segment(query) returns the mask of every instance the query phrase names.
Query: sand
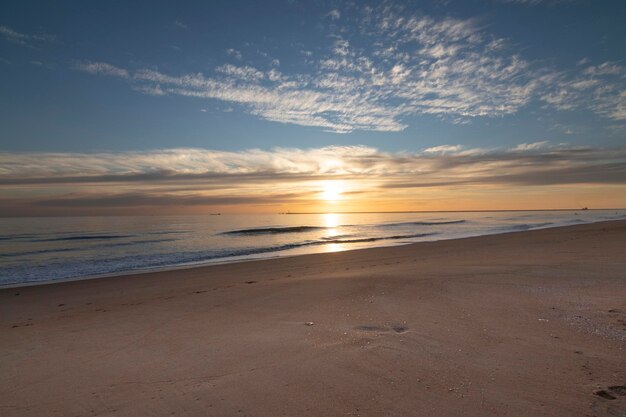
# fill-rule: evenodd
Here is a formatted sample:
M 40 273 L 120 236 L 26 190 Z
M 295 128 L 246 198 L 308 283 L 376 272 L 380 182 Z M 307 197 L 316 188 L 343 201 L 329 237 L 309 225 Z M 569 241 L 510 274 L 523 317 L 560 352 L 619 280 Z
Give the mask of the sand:
M 324 416 L 623 416 L 626 412 L 626 275 L 626 220 L 473 238 L 260 261 L 0 290 L 0 415 L 6 416 Z

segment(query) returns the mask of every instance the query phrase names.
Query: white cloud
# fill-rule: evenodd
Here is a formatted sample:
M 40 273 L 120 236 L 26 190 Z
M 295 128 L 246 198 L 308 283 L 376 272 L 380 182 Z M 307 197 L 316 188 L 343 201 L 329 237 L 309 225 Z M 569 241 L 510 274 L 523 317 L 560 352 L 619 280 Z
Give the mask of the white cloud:
M 185 30 L 189 29 L 189 26 L 177 20 L 175 22 L 174 20 L 174 25 L 182 29 L 186 29 Z
M 452 153 L 456 153 L 462 150 L 464 146 L 460 145 L 441 145 L 439 146 L 431 147 L 424 150 L 423 152 L 429 154 L 439 154 Z
M 103 75 L 116 77 L 123 78 L 129 78 L 129 72 L 125 69 L 120 68 L 107 63 L 101 62 L 81 62 L 73 64 L 74 69 L 96 75 Z
M 572 77 L 561 74 L 556 74 L 552 82 L 546 85 L 546 92 L 540 97 L 543 101 L 560 110 L 588 109 L 603 117 L 618 121 L 626 119 L 626 69 L 618 64 L 606 62 L 596 66 L 587 63 L 578 64 L 581 68 L 580 73 Z
M 104 63 L 87 63 L 77 68 L 87 72 L 125 78 L 138 85 L 137 90 L 150 94 L 163 94 L 212 99 L 237 104 L 248 113 L 270 121 L 316 127 L 339 133 L 347 133 L 356 130 L 385 131 L 401 131 L 407 127 L 406 118 L 417 115 L 433 115 L 457 124 L 464 124 L 477 117 L 495 117 L 513 114 L 536 98 L 559 110 L 570 110 L 586 106 L 601 116 L 617 120 L 626 118 L 623 95 L 624 81 L 622 66 L 612 63 L 581 67 L 578 75 L 572 76 L 537 67 L 508 49 L 505 40 L 489 35 L 472 19 L 436 18 L 406 13 L 402 8 L 382 6 L 376 9 L 365 8 L 356 29 L 343 28 L 331 37 L 332 43 L 325 52 L 315 54 L 307 51 L 309 71 L 304 73 L 285 73 L 277 70 L 278 60 L 271 61 L 265 68 L 248 65 L 227 64 L 216 67 L 212 73 L 172 75 L 142 68 L 133 72 Z M 230 48 L 226 53 L 239 59 L 242 53 Z M 356 46 L 366 44 L 367 48 Z
M 332 20 L 336 20 L 340 19 L 341 15 L 341 13 L 339 10 L 335 9 L 333 9 L 326 15 Z
M 140 86 L 135 86 L 134 88 L 135 90 L 148 95 L 157 96 L 163 96 L 168 94 L 158 85 L 142 85 Z
M 549 142 L 547 141 L 539 141 L 541 142 L 525 143 L 519 144 L 512 150 L 516 151 L 534 151 L 546 148 L 549 144 Z
M 230 48 L 226 50 L 227 55 L 231 56 L 238 60 L 242 60 L 242 53 L 236 49 Z
M 336 38 L 330 52 L 317 59 L 317 69 L 307 74 L 284 75 L 275 70 L 263 70 L 249 66 L 223 65 L 215 69 L 216 77 L 199 74 L 173 76 L 148 70 L 135 71 L 132 80 L 157 84 L 168 94 L 217 99 L 242 104 L 250 113 L 272 121 L 319 127 L 341 133 L 357 130 L 398 131 L 405 129 L 404 117 L 417 114 L 431 114 L 444 117 L 465 118 L 509 114 L 526 104 L 537 85 L 528 72 L 528 64 L 517 56 L 498 56 L 491 45 L 494 40 L 483 34 L 471 20 L 437 19 L 417 16 L 407 18 L 385 7 L 378 17 L 366 25 L 365 36 L 376 41 L 372 51 L 354 47 L 346 38 Z M 104 69 L 88 68 L 91 72 L 108 73 Z
M 16 31 L 9 27 L 0 24 L 0 34 L 6 41 L 20 45 L 25 46 L 31 46 L 31 42 L 53 42 L 57 39 L 54 36 L 46 34 L 36 34 L 34 35 L 21 33 Z
M 583 72 L 584 74 L 593 76 L 610 75 L 616 75 L 625 74 L 624 68 L 617 64 L 609 62 L 605 62 L 597 66 L 590 66 L 586 68 Z
M 226 64 L 216 68 L 216 71 L 227 75 L 231 77 L 252 83 L 256 82 L 265 78 L 265 74 L 255 68 L 248 66 L 235 66 L 230 64 Z

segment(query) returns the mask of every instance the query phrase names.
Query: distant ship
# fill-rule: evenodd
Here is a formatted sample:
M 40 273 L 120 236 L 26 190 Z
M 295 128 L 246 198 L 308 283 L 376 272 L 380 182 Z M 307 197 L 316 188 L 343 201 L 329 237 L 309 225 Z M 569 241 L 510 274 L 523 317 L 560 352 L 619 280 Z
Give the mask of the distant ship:
M 588 210 L 588 207 L 583 207 L 582 210 Z
M 210 215 L 216 216 L 221 215 L 221 213 L 210 213 Z

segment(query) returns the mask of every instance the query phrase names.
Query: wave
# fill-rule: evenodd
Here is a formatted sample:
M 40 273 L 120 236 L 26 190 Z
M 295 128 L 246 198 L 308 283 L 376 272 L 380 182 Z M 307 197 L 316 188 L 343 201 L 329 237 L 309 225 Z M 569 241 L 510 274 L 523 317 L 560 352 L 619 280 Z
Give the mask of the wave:
M 134 235 L 80 235 L 76 236 L 68 236 L 52 238 L 33 240 L 33 242 L 43 242 L 64 241 L 90 240 L 120 239 L 133 237 L 137 237 Z
M 424 237 L 439 234 L 437 233 L 418 233 L 416 234 L 396 235 L 388 236 L 353 238 L 354 239 L 346 238 L 352 235 L 344 235 L 329 237 L 323 237 L 319 240 L 313 240 L 301 242 L 290 243 L 282 245 L 247 249 L 235 250 L 226 255 L 221 255 L 217 257 L 241 256 L 286 250 L 309 246 L 336 244 L 365 243 L 386 240 L 408 239 Z
M 14 257 L 38 255 L 56 253 L 68 252 L 87 251 L 91 250 L 127 246 L 134 246 L 144 244 L 150 244 L 175 241 L 178 240 L 173 238 L 165 238 L 163 239 L 138 240 L 127 242 L 121 242 L 101 244 L 97 244 L 89 246 L 85 246 L 65 248 L 41 249 L 41 250 L 18 252 L 4 253 L 0 253 L 0 258 L 9 258 Z
M 349 239 L 333 237 L 326 237 L 319 240 L 315 240 L 292 243 L 282 245 L 254 248 L 225 251 L 197 261 L 244 256 L 245 256 L 296 249 L 302 247 L 335 244 L 363 243 L 387 240 L 395 240 L 416 238 L 436 235 L 439 233 L 417 233 L 419 234 L 398 235 Z
M 426 221 L 408 222 L 394 223 L 382 224 L 378 227 L 399 226 L 409 226 L 413 225 L 422 226 L 431 226 L 440 225 L 457 224 L 464 223 L 467 221 L 463 219 L 459 220 L 439 221 Z
M 272 234 L 293 233 L 310 232 L 308 231 L 321 230 L 326 229 L 326 227 L 314 226 L 295 226 L 291 227 L 280 227 L 258 228 L 242 229 L 238 230 L 226 231 L 219 234 L 226 235 L 251 235 Z
M 331 240 L 338 239 L 343 239 L 353 237 L 358 235 L 352 234 L 341 234 L 343 235 L 337 235 L 324 237 L 320 238 L 327 241 Z
M 384 240 L 391 240 L 406 239 L 424 237 L 439 234 L 437 233 L 418 233 L 420 234 L 400 235 L 389 236 L 375 237 L 364 238 L 348 239 L 335 239 L 323 238 L 326 240 L 318 241 L 314 241 L 303 245 L 312 245 L 338 243 L 359 243 L 372 242 Z
M 64 232 L 59 232 L 55 233 L 23 234 L 12 234 L 0 236 L 0 241 L 15 240 L 27 240 L 31 242 L 44 242 L 67 241 L 94 240 L 118 239 L 134 237 L 138 237 L 138 235 L 129 235 L 91 234 L 82 234 L 77 235 L 72 232 L 62 233 Z M 146 235 L 157 235 L 180 234 L 191 233 L 187 230 L 176 230 L 172 231 L 157 231 L 143 233 Z M 43 237 L 47 235 L 63 235 L 66 234 L 70 234 L 69 236 L 51 237 Z
M 28 256 L 44 254 L 49 253 L 56 253 L 73 251 L 77 250 L 74 248 L 61 248 L 57 249 L 48 249 L 32 251 L 19 252 L 5 253 L 0 254 L 0 258 L 9 258 L 23 256 Z
M 549 226 L 555 224 L 551 222 L 545 222 L 543 223 L 537 223 L 521 224 L 506 226 L 503 227 L 499 230 L 512 231 L 523 231 L 531 229 Z
M 144 234 L 151 235 L 157 235 L 176 234 L 181 234 L 190 233 L 193 231 L 187 230 L 175 230 L 171 231 L 160 231 L 148 232 Z
M 8 235 L 0 236 L 0 241 L 9 240 L 13 240 L 26 239 L 31 238 L 37 236 L 34 234 L 10 234 Z
M 113 258 L 97 258 L 79 261 L 72 261 L 68 260 L 49 262 L 29 266 L 23 265 L 0 267 L 0 285 L 6 285 L 18 282 L 22 283 L 46 281 L 51 279 L 50 270 L 56 270 L 56 276 L 52 277 L 53 280 L 95 276 L 123 272 L 131 273 L 138 270 L 155 269 L 205 263 L 209 262 L 284 251 L 303 247 L 319 245 L 361 243 L 388 240 L 408 239 L 434 235 L 438 233 L 421 233 L 417 234 L 348 239 L 342 238 L 338 239 L 306 241 L 289 244 L 256 248 L 232 249 L 209 251 L 174 252 L 145 255 L 129 255 Z

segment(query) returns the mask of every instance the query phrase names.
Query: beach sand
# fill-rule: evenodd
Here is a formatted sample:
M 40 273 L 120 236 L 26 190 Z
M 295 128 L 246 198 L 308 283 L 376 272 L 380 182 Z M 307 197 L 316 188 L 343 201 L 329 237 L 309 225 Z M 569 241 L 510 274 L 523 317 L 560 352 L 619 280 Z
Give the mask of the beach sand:
M 626 408 L 626 220 L 482 237 L 257 261 L 0 290 L 0 414 L 4 416 L 268 416 L 456 416 L 625 416 Z

